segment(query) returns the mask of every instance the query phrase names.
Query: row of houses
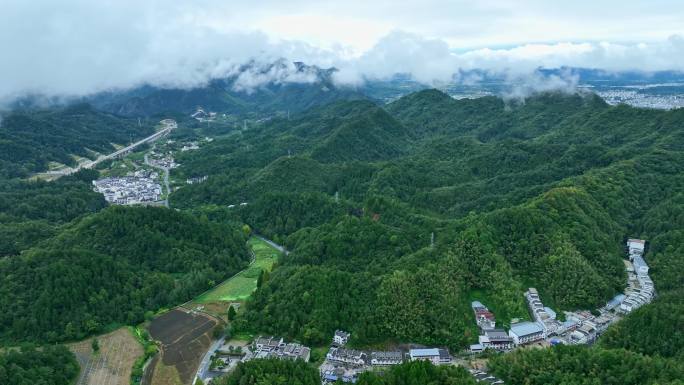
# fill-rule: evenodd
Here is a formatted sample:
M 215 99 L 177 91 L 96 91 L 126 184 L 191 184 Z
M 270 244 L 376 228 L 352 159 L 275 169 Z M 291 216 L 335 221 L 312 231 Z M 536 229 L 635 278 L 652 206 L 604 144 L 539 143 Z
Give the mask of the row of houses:
M 646 241 L 637 239 L 628 239 L 627 243 L 627 247 L 629 255 L 629 262 L 626 262 L 628 274 L 628 286 L 623 297 L 620 298 L 619 312 L 626 314 L 646 304 L 651 302 L 655 294 L 655 290 L 653 282 L 648 274 L 649 268 L 643 257 Z
M 352 334 L 337 329 L 333 336 L 332 343 L 325 360 L 319 369 L 323 385 L 340 381 L 345 382 L 355 382 L 360 373 L 377 368 L 398 365 L 406 361 L 428 361 L 436 365 L 447 364 L 451 363 L 452 358 L 447 349 L 443 348 L 422 347 L 405 350 L 399 349 L 388 351 L 365 351 L 347 348 L 346 346 Z
M 266 337 L 260 336 L 253 341 L 251 349 L 253 353 L 253 358 L 273 358 L 295 360 L 301 359 L 306 362 L 308 362 L 310 358 L 310 348 L 297 343 L 286 343 L 283 338 L 275 337 Z
M 387 366 L 398 365 L 405 361 L 429 361 L 435 365 L 446 364 L 450 363 L 452 358 L 447 349 L 441 348 L 422 348 L 410 349 L 406 354 L 403 350 L 385 351 L 373 351 L 369 352 L 341 347 L 332 346 L 326 356 L 326 360 L 328 363 L 344 365 L 348 367 L 361 368 L 368 366 Z

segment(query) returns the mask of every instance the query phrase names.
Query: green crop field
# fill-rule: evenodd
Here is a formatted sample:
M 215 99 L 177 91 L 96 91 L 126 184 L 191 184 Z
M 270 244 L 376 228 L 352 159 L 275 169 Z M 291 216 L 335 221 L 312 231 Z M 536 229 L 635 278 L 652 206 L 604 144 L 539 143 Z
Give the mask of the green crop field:
M 243 300 L 250 296 L 256 288 L 257 280 L 261 270 L 270 271 L 280 254 L 280 252 L 258 238 L 253 237 L 247 242 L 255 255 L 255 259 L 247 269 L 237 274 L 219 285 L 212 290 L 201 295 L 193 302 L 200 303 L 206 303 L 220 301 L 238 301 Z

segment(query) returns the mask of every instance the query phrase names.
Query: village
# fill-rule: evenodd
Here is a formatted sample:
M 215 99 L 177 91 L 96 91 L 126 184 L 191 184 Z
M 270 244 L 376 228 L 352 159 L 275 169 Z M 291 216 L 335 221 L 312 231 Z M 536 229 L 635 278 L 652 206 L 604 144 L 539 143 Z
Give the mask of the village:
M 477 354 L 489 349 L 500 351 L 508 351 L 519 346 L 536 343 L 546 346 L 561 344 L 591 344 L 611 325 L 628 313 L 650 302 L 655 295 L 653 283 L 648 274 L 648 267 L 643 258 L 646 241 L 637 239 L 627 239 L 628 260 L 624 260 L 628 278 L 628 285 L 623 294 L 618 294 L 595 312 L 584 310 L 563 313 L 566 321 L 560 321 L 555 311 L 542 303 L 539 292 L 534 288 L 529 288 L 524 295 L 533 321 L 512 322 L 509 331 L 496 327 L 495 315 L 482 303 L 474 300 L 472 307 L 481 334 L 478 338 L 478 343 L 470 346 L 470 353 Z
M 116 172 L 107 172 L 111 175 L 92 182 L 94 191 L 101 193 L 108 203 L 118 205 L 135 205 L 139 204 L 156 205 L 167 205 L 163 196 L 171 192 L 172 188 L 169 175 L 170 170 L 180 166 L 173 157 L 175 151 L 179 150 L 183 152 L 199 149 L 201 143 L 212 142 L 212 138 L 206 137 L 199 141 L 184 141 L 179 143 L 173 140 L 166 140 L 163 144 L 155 143 L 152 148 L 143 154 L 139 153 L 140 159 L 129 159 L 116 164 L 110 167 Z M 208 177 L 207 175 L 187 178 L 185 184 L 197 184 L 206 181 Z
M 122 177 L 108 177 L 92 181 L 95 191 L 104 195 L 105 200 L 111 204 L 122 205 L 143 204 L 159 202 L 162 192 L 162 188 L 158 180 L 159 176 L 157 172 L 145 170 L 139 170 Z
M 643 258 L 646 241 L 637 239 L 627 239 L 628 259 L 624 260 L 628 278 L 627 287 L 623 293 L 617 295 L 600 308 L 592 312 L 587 310 L 564 312 L 565 320 L 561 321 L 554 310 L 544 305 L 536 288 L 530 288 L 523 294 L 527 303 L 531 321 L 512 320 L 508 331 L 497 327 L 496 315 L 481 301 L 473 301 L 471 305 L 474 317 L 479 330 L 478 343 L 471 345 L 467 351 L 461 352 L 459 356 L 473 359 L 488 351 L 506 352 L 532 345 L 547 347 L 560 344 L 591 344 L 611 325 L 627 314 L 651 301 L 655 294 L 653 284 L 648 274 L 648 266 Z M 389 367 L 409 361 L 428 361 L 435 365 L 462 365 L 467 362 L 452 355 L 446 347 L 431 347 L 409 344 L 390 350 L 359 350 L 347 347 L 352 334 L 338 329 L 332 337 L 328 351 L 319 367 L 321 383 L 325 385 L 337 382 L 355 383 L 361 373 L 368 371 L 382 371 Z M 211 353 L 211 371 L 206 377 L 212 378 L 229 372 L 238 362 L 261 358 L 272 358 L 310 361 L 311 349 L 298 343 L 286 342 L 283 338 L 259 336 L 248 346 L 232 346 L 224 342 Z M 478 382 L 503 385 L 503 381 L 491 375 L 481 368 L 472 368 L 468 370 Z

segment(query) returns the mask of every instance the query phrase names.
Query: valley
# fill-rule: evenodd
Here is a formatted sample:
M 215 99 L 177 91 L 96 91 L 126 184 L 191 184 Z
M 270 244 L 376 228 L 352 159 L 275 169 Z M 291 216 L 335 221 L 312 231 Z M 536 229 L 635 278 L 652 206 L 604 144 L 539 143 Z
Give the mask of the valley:
M 466 383 L 491 376 L 508 384 L 514 376 L 503 362 L 533 355 L 525 346 L 540 345 L 561 357 L 615 355 L 614 345 L 641 351 L 654 334 L 633 332 L 640 317 L 672 302 L 671 292 L 681 287 L 682 262 L 676 252 L 680 237 L 677 227 L 662 226 L 680 209 L 681 174 L 681 110 L 661 111 L 609 105 L 593 94 L 543 93 L 519 103 L 490 96 L 457 100 L 437 90 L 423 90 L 382 106 L 367 100 L 343 100 L 207 135 L 205 122 L 180 116 L 157 143 L 52 182 L 13 181 L 5 185 L 4 200 L 19 201 L 35 196 L 36 208 L 48 189 L 65 189 L 64 202 L 72 201 L 77 190 L 84 198 L 69 216 L 52 214 L 49 210 L 21 211 L 6 205 L 7 225 L 16 234 L 2 246 L 8 252 L 0 264 L 4 307 L 11 310 L 0 317 L 6 344 L 24 341 L 70 343 L 82 368 L 78 383 L 192 384 L 196 377 L 222 385 L 231 375 L 212 369 L 220 350 L 237 343 L 250 353 L 230 366 L 233 373 L 266 364 L 253 357 L 287 355 L 284 349 L 310 349 L 310 368 L 318 378 L 347 378 L 362 383 L 379 371 L 389 374 L 422 364 L 417 355 L 445 351 L 449 357 L 427 356 L 445 373 Z M 111 206 L 90 187 L 102 178 L 130 178 L 145 169 L 156 170 L 164 207 L 142 207 L 136 199 Z M 90 337 L 119 324 L 148 329 L 150 341 L 123 350 L 99 336 L 102 352 L 93 356 Z M 633 236 L 649 240 L 639 255 L 649 275 L 635 274 L 637 263 L 625 265 L 625 241 Z M 253 345 L 260 335 L 282 338 L 283 350 L 266 351 Z M 348 347 L 329 343 L 337 331 L 349 332 Z M 475 302 L 491 315 L 491 327 L 483 328 Z M 400 356 L 389 364 L 371 364 L 371 357 Z M 651 378 L 673 378 L 676 369 Z M 664 317 L 664 327 L 672 327 L 676 318 Z M 642 358 L 628 356 L 637 367 Z M 22 198 L 16 191 L 27 191 L 36 190 Z M 679 350 L 662 359 L 669 363 Z M 540 329 L 526 336 L 528 326 Z

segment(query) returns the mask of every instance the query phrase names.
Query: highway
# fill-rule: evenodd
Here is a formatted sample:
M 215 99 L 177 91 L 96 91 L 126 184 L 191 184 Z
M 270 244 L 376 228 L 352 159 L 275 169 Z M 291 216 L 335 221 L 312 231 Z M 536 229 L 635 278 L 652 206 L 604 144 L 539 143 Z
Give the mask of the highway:
M 83 168 L 88 169 L 92 168 L 102 161 L 113 159 L 134 149 L 140 145 L 154 141 L 167 134 L 173 129 L 177 128 L 177 124 L 174 120 L 166 119 L 160 122 L 165 127 L 151 135 L 112 153 L 107 155 L 100 156 L 95 160 L 81 164 L 75 168 L 69 168 L 64 170 L 49 172 L 50 174 L 57 175 L 69 175 L 78 171 Z

